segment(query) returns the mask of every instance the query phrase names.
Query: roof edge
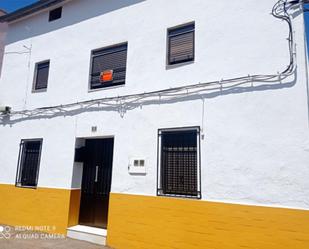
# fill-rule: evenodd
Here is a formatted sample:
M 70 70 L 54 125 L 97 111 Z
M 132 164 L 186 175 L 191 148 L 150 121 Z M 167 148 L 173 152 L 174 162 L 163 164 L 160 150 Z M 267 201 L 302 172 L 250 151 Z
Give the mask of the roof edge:
M 66 0 L 41 0 L 37 2 L 17 10 L 11 13 L 1 16 L 0 17 L 0 22 L 10 22 L 18 20 L 25 17 L 29 16 L 38 12 L 45 9 L 63 2 L 68 1 Z

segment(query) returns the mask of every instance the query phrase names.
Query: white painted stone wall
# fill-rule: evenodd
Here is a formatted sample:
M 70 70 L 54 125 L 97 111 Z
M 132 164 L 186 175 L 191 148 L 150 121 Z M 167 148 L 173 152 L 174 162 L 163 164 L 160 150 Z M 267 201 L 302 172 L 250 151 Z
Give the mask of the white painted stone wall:
M 254 74 L 272 74 L 285 69 L 289 62 L 287 37 L 288 33 L 287 24 L 270 15 L 275 0 L 240 0 L 236 1 L 220 0 L 213 1 L 197 0 L 145 0 L 114 1 L 110 0 L 74 0 L 63 6 L 63 17 L 59 20 L 49 23 L 46 11 L 10 25 L 5 52 L 27 52 L 24 46 L 32 47 L 31 53 L 5 54 L 0 88 L 0 104 L 12 106 L 13 110 L 30 109 L 104 97 L 151 91 L 201 82 L 205 82 Z M 29 138 L 44 138 L 38 187 L 67 188 L 76 187 L 76 179 L 72 180 L 74 165 L 74 151 L 76 138 L 115 136 L 112 188 L 113 192 L 149 195 L 156 195 L 157 149 L 157 132 L 159 128 L 167 128 L 189 126 L 200 126 L 205 136 L 201 143 L 202 185 L 202 199 L 240 203 L 292 207 L 309 209 L 309 165 L 308 86 L 305 56 L 303 15 L 297 14 L 293 21 L 297 46 L 297 69 L 296 78 L 292 77 L 283 82 L 275 82 L 269 86 L 249 83 L 225 92 L 218 91 L 200 96 L 189 97 L 182 101 L 147 104 L 126 112 L 122 118 L 117 109 L 104 109 L 100 111 L 75 113 L 51 118 L 26 118 L 17 122 L 6 120 L 0 127 L 0 151 L 1 183 L 14 184 L 15 180 L 20 139 Z M 125 86 L 88 92 L 90 50 L 128 41 L 127 73 Z M 166 40 L 167 28 L 195 20 L 195 63 L 172 68 L 166 67 Z M 50 72 L 47 92 L 31 93 L 35 63 L 50 58 Z M 144 156 L 147 160 L 147 174 L 143 176 L 131 176 L 128 171 L 129 159 L 135 156 Z M 96 133 L 91 132 L 92 125 L 99 127 Z

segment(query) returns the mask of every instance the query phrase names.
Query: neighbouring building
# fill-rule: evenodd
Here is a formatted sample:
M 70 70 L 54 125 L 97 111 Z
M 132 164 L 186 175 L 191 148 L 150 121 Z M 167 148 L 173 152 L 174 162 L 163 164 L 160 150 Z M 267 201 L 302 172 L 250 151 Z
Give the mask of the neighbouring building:
M 140 248 L 244 248 L 299 249 L 309 248 L 309 120 L 308 69 L 303 9 L 303 1 L 279 0 L 236 0 L 232 1 L 178 0 L 169 1 L 157 0 L 42 0 L 0 18 L 0 22 L 8 24 L 0 85 L 0 223 L 18 226 L 45 226 L 51 228 L 48 232 L 103 243 L 115 248 L 133 249 Z
M 5 41 L 7 29 L 7 23 L 0 23 L 0 74 L 1 72 L 2 62 L 3 58 L 4 48 Z M 3 10 L 0 9 L 0 17 L 6 15 L 7 13 Z M 1 73 L 0 76 L 1 78 Z

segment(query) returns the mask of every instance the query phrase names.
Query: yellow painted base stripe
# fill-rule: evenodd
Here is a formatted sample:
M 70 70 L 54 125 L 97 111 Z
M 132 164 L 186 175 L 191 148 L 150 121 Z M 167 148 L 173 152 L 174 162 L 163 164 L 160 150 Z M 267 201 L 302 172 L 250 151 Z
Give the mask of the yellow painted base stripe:
M 78 192 L 64 189 L 38 188 L 37 189 L 23 188 L 16 187 L 12 185 L 0 184 L 0 223 L 15 226 L 45 226 L 54 227 L 54 230 L 48 232 L 66 234 L 68 223 L 76 223 L 76 212 L 77 212 Z M 73 207 L 70 208 L 70 200 L 73 200 Z
M 110 198 L 108 232 L 107 242 L 111 247 L 119 249 L 134 249 L 143 248 L 156 249 L 160 248 L 187 249 L 237 249 L 241 248 L 268 249 L 309 249 L 309 211 L 279 208 L 263 207 L 209 202 L 198 200 L 181 199 L 160 197 L 139 196 L 113 193 Z
M 70 199 L 70 205 L 69 214 L 68 227 L 78 225 L 79 219 L 80 204 L 81 194 L 81 190 L 77 189 L 79 190 L 71 190 Z

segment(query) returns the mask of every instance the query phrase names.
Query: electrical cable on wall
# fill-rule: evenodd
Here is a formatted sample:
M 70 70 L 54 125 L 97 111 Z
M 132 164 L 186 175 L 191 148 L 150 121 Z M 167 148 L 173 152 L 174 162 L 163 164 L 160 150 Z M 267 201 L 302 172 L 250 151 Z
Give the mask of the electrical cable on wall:
M 32 116 L 45 115 L 65 114 L 66 112 L 79 110 L 81 109 L 85 110 L 96 105 L 99 106 L 111 107 L 116 108 L 122 116 L 125 111 L 125 106 L 132 105 L 141 105 L 143 101 L 150 101 L 154 98 L 159 98 L 159 100 L 171 100 L 176 98 L 185 97 L 189 95 L 196 95 L 210 91 L 227 89 L 249 83 L 258 82 L 268 83 L 279 82 L 294 74 L 296 67 L 296 62 L 295 58 L 296 54 L 294 37 L 291 17 L 288 12 L 293 7 L 297 7 L 307 3 L 309 3 L 309 0 L 295 0 L 291 1 L 285 0 L 279 0 L 274 6 L 272 10 L 272 15 L 276 18 L 283 20 L 288 24 L 289 30 L 288 42 L 289 54 L 290 59 L 287 68 L 283 71 L 279 73 L 267 75 L 249 75 L 242 77 L 228 79 L 224 79 L 217 81 L 201 83 L 190 85 L 172 88 L 149 92 L 112 97 L 102 98 L 60 105 L 38 108 L 31 110 L 12 111 L 11 113 L 4 115 L 0 115 L 1 119 L 7 116 L 20 115 L 28 117 Z

